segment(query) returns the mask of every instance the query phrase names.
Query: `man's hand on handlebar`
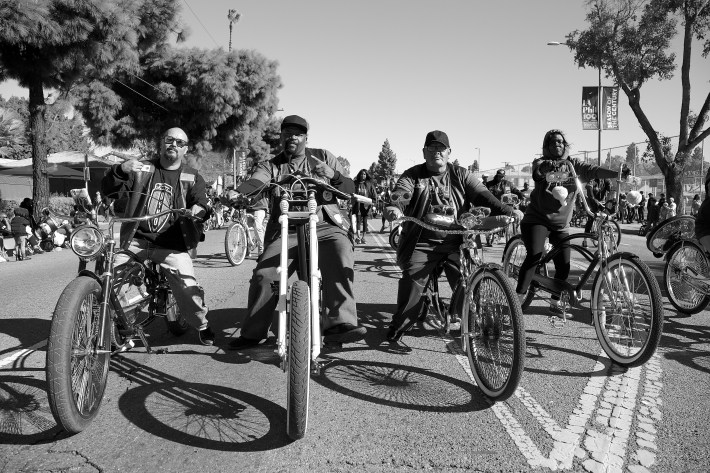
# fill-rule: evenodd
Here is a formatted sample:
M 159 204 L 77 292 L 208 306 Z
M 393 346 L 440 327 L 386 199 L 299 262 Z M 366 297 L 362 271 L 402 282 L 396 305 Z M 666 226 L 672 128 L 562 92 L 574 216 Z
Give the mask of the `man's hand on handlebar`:
M 514 221 L 519 223 L 522 219 L 524 215 L 525 214 L 521 211 L 517 209 L 514 209 L 513 212 L 513 217 L 512 217 Z

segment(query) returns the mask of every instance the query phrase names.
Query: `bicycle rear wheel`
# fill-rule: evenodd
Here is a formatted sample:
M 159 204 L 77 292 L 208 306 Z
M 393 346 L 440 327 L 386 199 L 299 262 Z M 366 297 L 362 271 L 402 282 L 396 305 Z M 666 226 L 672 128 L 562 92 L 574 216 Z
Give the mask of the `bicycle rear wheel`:
M 474 273 L 467 288 L 462 310 L 462 338 L 474 378 L 479 388 L 490 398 L 495 401 L 505 400 L 513 394 L 519 383 L 523 372 L 526 345 L 522 311 L 515 293 L 503 272 L 499 268 L 482 267 Z
M 244 260 L 246 256 L 248 243 L 246 231 L 243 225 L 239 222 L 233 222 L 228 228 L 225 234 L 225 252 L 228 260 L 232 266 L 240 265 Z
M 289 310 L 287 369 L 288 384 L 287 391 L 287 435 L 294 440 L 303 438 L 307 429 L 310 371 L 310 305 L 309 286 L 303 281 L 295 281 L 291 289 L 291 296 Z
M 516 240 L 512 241 L 505 251 L 503 258 L 503 272 L 508 277 L 511 284 L 513 286 L 517 285 L 521 266 L 527 256 L 527 252 L 523 241 L 519 237 Z M 531 303 L 535 294 L 535 288 L 531 285 L 524 299 L 520 303 L 522 309 L 526 309 Z
M 710 294 L 702 290 L 702 286 L 710 287 L 707 279 L 710 274 L 710 265 L 703 249 L 693 241 L 686 241 L 670 250 L 664 272 L 664 281 L 669 301 L 680 312 L 691 315 L 702 311 L 710 302 Z M 706 281 L 694 284 L 693 278 L 701 277 Z
M 642 365 L 653 355 L 661 339 L 663 322 L 663 307 L 659 285 L 648 266 L 633 254 L 617 253 L 609 258 L 606 264 L 598 272 L 593 283 L 591 309 L 597 337 L 603 349 L 613 362 L 626 367 L 632 367 Z

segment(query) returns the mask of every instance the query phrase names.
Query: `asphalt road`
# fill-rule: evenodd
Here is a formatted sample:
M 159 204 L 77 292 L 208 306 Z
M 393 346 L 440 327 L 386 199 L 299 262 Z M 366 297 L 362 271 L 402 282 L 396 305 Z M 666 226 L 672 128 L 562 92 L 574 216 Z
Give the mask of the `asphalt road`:
M 223 230 L 214 230 L 198 251 L 197 274 L 206 291 L 211 323 L 218 335 L 216 347 L 201 347 L 193 330 L 179 338 L 171 335 L 160 320 L 149 327 L 152 345 L 169 348 L 169 354 L 148 355 L 141 345 L 112 359 L 107 391 L 98 417 L 86 431 L 69 437 L 57 427 L 48 407 L 45 389 L 45 347 L 52 311 L 60 293 L 76 273 L 77 259 L 70 250 L 36 256 L 26 262 L 0 263 L 0 472 L 237 471 L 293 472 L 382 471 L 528 471 L 532 470 L 613 471 L 707 471 L 710 415 L 710 313 L 706 311 L 691 317 L 678 316 L 666 302 L 664 335 L 658 352 L 645 366 L 626 371 L 613 366 L 601 351 L 587 310 L 575 310 L 566 327 L 554 328 L 548 323 L 545 302 L 537 299 L 526 313 L 527 354 L 521 387 L 508 401 L 491 405 L 472 382 L 468 365 L 453 339 L 429 327 L 411 332 L 398 350 L 382 340 L 395 305 L 398 271 L 383 235 L 369 234 L 368 244 L 356 247 L 356 295 L 359 317 L 369 332 L 364 342 L 348 345 L 341 351 L 325 353 L 326 367 L 311 383 L 309 424 L 306 438 L 292 443 L 285 434 L 286 379 L 271 345 L 240 353 L 221 349 L 236 334 L 246 311 L 246 294 L 254 259 L 232 268 L 223 256 Z M 642 238 L 631 234 L 638 226 L 628 226 L 620 248 L 637 254 L 660 275 L 663 263 L 649 254 Z M 486 251 L 486 261 L 500 261 L 502 244 Z

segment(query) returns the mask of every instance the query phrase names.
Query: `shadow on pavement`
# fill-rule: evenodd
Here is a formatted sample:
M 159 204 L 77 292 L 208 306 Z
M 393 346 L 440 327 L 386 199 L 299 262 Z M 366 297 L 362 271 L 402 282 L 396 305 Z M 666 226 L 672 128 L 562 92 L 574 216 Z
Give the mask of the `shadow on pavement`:
M 50 329 L 50 320 L 38 318 L 9 318 L 5 319 L 0 319 L 0 333 L 7 335 L 18 340 L 18 345 L 0 349 L 0 357 L 4 354 L 12 352 L 24 347 L 28 347 L 47 337 Z
M 124 393 L 118 400 L 118 406 L 123 415 L 134 424 L 152 435 L 193 447 L 224 451 L 263 451 L 279 448 L 291 442 L 285 431 L 286 410 L 281 406 L 246 392 L 222 386 L 186 382 L 153 368 L 120 357 L 113 360 L 110 369 L 136 385 Z
M 663 349 L 665 358 L 679 363 L 693 369 L 710 374 L 710 351 L 706 350 L 701 350 L 696 346 L 701 345 L 707 348 L 710 343 L 710 330 L 706 326 L 681 323 L 678 319 L 667 318 L 664 325 L 663 334 L 660 345 Z
M 380 362 L 343 360 L 336 358 L 330 358 L 331 363 L 326 366 L 320 375 L 312 378 L 316 382 L 329 389 L 351 397 L 386 406 L 428 412 L 467 412 L 483 410 L 489 408 L 491 404 L 480 390 L 472 384 L 425 369 Z
M 62 436 L 67 436 L 54 420 L 50 410 L 47 398 L 45 381 L 30 377 L 16 376 L 0 376 L 0 444 L 19 444 L 30 445 L 54 442 Z

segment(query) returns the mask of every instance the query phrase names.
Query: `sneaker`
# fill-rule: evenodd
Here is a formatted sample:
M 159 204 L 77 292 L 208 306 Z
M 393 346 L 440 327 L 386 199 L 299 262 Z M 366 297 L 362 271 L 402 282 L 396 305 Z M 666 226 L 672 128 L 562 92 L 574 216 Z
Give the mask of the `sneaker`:
M 556 316 L 562 318 L 566 318 L 566 314 L 561 307 L 560 307 L 558 302 L 551 302 L 549 311 L 550 315 Z
M 262 339 L 252 339 L 240 336 L 228 343 L 227 348 L 231 350 L 237 350 L 246 349 L 258 346 Z
M 360 243 L 364 245 L 365 243 L 366 245 L 366 241 L 364 236 L 360 239 Z
M 387 340 L 390 342 L 396 342 L 400 341 L 403 335 L 403 332 L 397 330 L 397 328 L 391 325 L 386 336 Z
M 363 339 L 367 331 L 365 327 L 358 327 L 349 323 L 343 323 L 329 328 L 329 329 L 324 330 L 323 334 L 325 343 L 333 342 L 344 343 L 352 343 Z
M 199 331 L 199 340 L 202 345 L 209 346 L 213 346 L 215 339 L 215 334 L 209 326 L 204 329 Z

